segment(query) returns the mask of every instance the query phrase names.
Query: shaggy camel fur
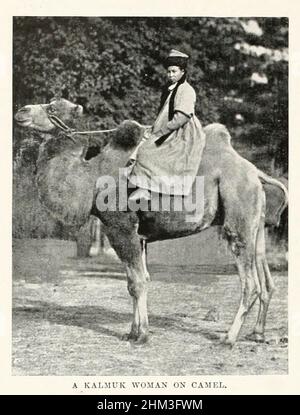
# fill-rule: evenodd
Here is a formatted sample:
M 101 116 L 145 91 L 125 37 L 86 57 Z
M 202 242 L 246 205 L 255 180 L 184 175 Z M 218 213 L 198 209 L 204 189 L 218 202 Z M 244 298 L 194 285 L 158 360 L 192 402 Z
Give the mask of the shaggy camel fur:
M 206 144 L 198 174 L 204 177 L 204 210 L 201 216 L 195 214 L 193 221 L 186 221 L 187 211 L 174 211 L 173 206 L 176 198 L 171 198 L 170 210 L 160 211 L 99 211 L 95 203 L 97 192 L 95 185 L 98 176 L 110 175 L 119 181 L 119 169 L 125 166 L 132 151 L 141 139 L 143 135 L 144 128 L 134 121 L 124 121 L 117 130 L 106 134 L 106 143 L 98 156 L 88 161 L 84 159 L 90 139 L 77 134 L 71 135 L 58 130 L 60 120 L 67 124 L 72 112 L 82 112 L 81 108 L 65 100 L 58 100 L 46 105 L 29 105 L 20 110 L 15 117 L 18 124 L 44 131 L 44 141 L 41 145 L 38 166 L 37 181 L 41 200 L 51 213 L 67 224 L 76 222 L 79 226 L 85 223 L 91 213 L 99 217 L 104 225 L 104 230 L 111 244 L 126 268 L 128 281 L 128 290 L 133 299 L 133 320 L 130 333 L 125 338 L 140 344 L 146 342 L 148 338 L 147 285 L 150 278 L 146 265 L 146 244 L 156 240 L 176 238 L 196 233 L 214 225 L 222 225 L 225 236 L 228 240 L 235 258 L 241 283 L 241 297 L 238 310 L 232 324 L 223 340 L 230 345 L 234 344 L 247 314 L 257 299 L 259 299 L 259 309 L 257 321 L 251 338 L 256 341 L 264 341 L 264 332 L 268 308 L 274 288 L 273 282 L 266 259 L 264 226 L 265 222 L 266 200 L 261 181 L 278 186 L 282 191 L 282 200 L 276 210 L 279 215 L 287 204 L 285 188 L 275 180 L 258 171 L 255 166 L 237 154 L 230 144 L 230 136 L 224 125 L 212 124 L 205 128 Z M 55 118 L 51 120 L 50 114 L 56 114 Z

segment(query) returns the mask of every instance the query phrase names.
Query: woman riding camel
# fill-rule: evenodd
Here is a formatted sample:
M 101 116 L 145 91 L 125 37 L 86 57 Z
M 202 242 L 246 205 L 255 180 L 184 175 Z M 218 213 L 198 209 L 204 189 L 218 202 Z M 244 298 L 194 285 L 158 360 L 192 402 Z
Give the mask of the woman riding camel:
M 191 187 L 197 173 L 202 153 L 205 143 L 205 136 L 200 122 L 195 115 L 196 93 L 186 79 L 186 73 L 189 56 L 179 51 L 172 49 L 167 58 L 165 65 L 167 69 L 168 85 L 163 89 L 158 115 L 151 129 L 146 130 L 143 142 L 135 153 L 136 162 L 129 176 L 129 182 L 139 188 L 129 197 L 135 200 L 143 198 L 150 199 L 150 191 L 160 193 L 185 196 L 190 193 Z

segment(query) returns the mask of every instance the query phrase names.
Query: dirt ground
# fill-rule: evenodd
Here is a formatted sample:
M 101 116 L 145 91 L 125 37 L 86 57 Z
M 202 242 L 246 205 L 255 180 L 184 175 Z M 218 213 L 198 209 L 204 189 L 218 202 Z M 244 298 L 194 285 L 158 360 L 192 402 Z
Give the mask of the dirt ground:
M 272 271 L 277 288 L 270 306 L 266 331 L 266 344 L 257 344 L 246 340 L 246 334 L 250 333 L 254 325 L 257 313 L 257 304 L 253 308 L 234 348 L 230 350 L 219 344 L 218 339 L 229 327 L 239 302 L 239 279 L 233 266 L 225 263 L 195 264 L 168 264 L 164 261 L 151 261 L 149 267 L 152 280 L 149 286 L 148 304 L 151 339 L 147 345 L 137 347 L 121 340 L 121 336 L 129 331 L 132 313 L 132 305 L 127 289 L 126 277 L 122 265 L 117 261 L 107 257 L 90 258 L 81 260 L 75 258 L 75 246 L 73 242 L 46 240 L 15 240 L 13 250 L 14 264 L 13 287 L 13 344 L 12 375 L 97 375 L 101 376 L 144 375 L 243 375 L 286 374 L 288 370 L 287 315 L 287 303 L 288 280 L 286 271 Z M 205 318 L 209 311 L 213 311 L 214 318 L 211 322 Z

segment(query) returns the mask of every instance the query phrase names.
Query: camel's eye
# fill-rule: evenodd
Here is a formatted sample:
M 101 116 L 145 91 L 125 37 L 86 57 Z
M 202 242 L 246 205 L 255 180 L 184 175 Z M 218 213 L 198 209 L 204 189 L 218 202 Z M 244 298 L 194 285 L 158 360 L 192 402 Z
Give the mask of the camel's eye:
M 56 110 L 55 106 L 50 104 L 48 108 L 48 113 L 53 114 L 57 113 L 56 112 Z

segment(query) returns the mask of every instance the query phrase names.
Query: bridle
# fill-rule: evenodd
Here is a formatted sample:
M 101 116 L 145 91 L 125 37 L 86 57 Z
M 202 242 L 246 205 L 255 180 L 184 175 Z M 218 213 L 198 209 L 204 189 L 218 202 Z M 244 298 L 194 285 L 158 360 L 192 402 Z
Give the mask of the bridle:
M 53 114 L 49 113 L 45 107 L 41 104 L 40 105 L 40 106 L 45 113 L 46 113 L 47 117 L 51 123 L 65 133 L 65 135 L 69 138 L 76 144 L 76 140 L 74 139 L 74 135 L 79 134 L 83 135 L 96 134 L 111 132 L 115 131 L 118 129 L 117 128 L 102 130 L 82 131 L 78 131 L 74 129 L 73 129 L 67 125 L 57 116 Z

